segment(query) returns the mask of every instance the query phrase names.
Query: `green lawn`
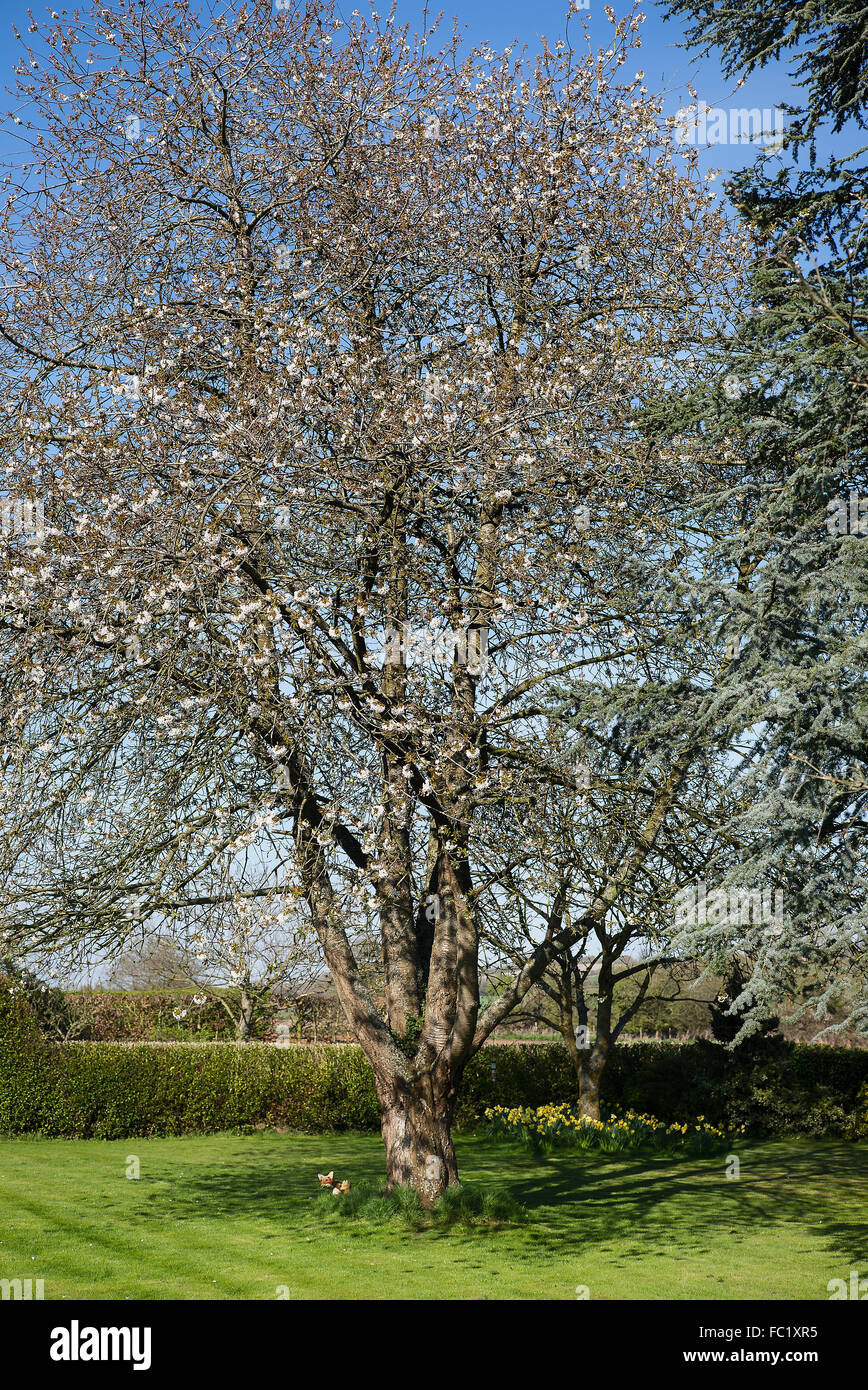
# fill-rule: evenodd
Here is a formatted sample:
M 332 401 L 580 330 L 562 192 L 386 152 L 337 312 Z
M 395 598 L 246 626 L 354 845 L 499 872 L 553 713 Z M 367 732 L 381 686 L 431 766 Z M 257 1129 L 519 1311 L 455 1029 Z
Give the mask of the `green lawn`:
M 113 1142 L 0 1139 L 0 1278 L 44 1278 L 46 1299 L 274 1299 L 283 1285 L 293 1299 L 576 1299 L 576 1285 L 588 1286 L 591 1299 L 828 1299 L 827 1281 L 868 1267 L 868 1147 L 829 1141 L 789 1141 L 740 1146 L 741 1179 L 726 1180 L 724 1158 L 559 1156 L 543 1159 L 469 1135 L 457 1140 L 463 1180 L 479 1187 L 503 1185 L 532 1212 L 526 1226 L 478 1230 L 413 1230 L 348 1221 L 336 1227 L 313 1216 L 310 1202 L 318 1196 L 317 1172 L 333 1168 L 339 1178 L 376 1180 L 382 1172 L 382 1147 L 375 1136 L 299 1136 L 265 1132 L 247 1136 L 224 1135 Z M 140 1179 L 126 1178 L 128 1155 L 140 1159 Z

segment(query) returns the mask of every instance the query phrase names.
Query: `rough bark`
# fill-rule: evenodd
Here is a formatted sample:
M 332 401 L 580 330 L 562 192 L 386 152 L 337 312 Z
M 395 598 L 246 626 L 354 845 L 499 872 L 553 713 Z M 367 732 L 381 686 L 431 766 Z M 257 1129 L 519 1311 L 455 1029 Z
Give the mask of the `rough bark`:
M 595 1040 L 591 1047 L 580 1052 L 579 1095 L 579 1114 L 595 1120 L 600 1120 L 600 1084 L 612 1043 L 612 1011 L 613 993 L 612 962 L 608 951 L 604 951 L 598 976 L 598 986 Z
M 600 1088 L 602 1077 L 608 1057 L 610 1046 L 609 1041 L 598 1038 L 591 1049 L 578 1052 L 579 1112 L 581 1116 L 596 1120 L 600 1120 Z
M 424 1206 L 431 1208 L 448 1186 L 460 1181 L 451 1132 L 456 1090 L 454 1082 L 446 1086 L 437 1083 L 429 1072 L 400 1079 L 380 1093 L 382 1112 L 381 1128 L 386 1154 L 387 1187 L 390 1192 L 395 1186 L 411 1188 L 418 1193 Z

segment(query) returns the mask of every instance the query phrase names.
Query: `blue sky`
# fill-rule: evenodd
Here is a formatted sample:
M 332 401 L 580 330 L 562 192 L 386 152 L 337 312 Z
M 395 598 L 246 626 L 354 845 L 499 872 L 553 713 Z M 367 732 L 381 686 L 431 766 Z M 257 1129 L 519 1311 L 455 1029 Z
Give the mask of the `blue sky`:
M 643 7 L 642 48 L 635 65 L 644 69 L 649 92 L 666 92 L 665 112 L 672 115 L 691 101 L 686 86 L 691 81 L 702 100 L 712 107 L 773 109 L 783 100 L 796 98 L 796 90 L 789 81 L 785 64 L 771 65 L 736 92 L 733 83 L 724 81 L 714 54 L 702 59 L 678 46 L 684 31 L 679 23 L 664 17 L 664 7 L 651 0 Z M 542 33 L 553 41 L 563 33 L 568 0 L 452 0 L 443 7 L 445 32 L 451 28 L 451 17 L 456 15 L 470 43 L 485 40 L 498 49 L 517 41 L 535 52 Z M 0 0 L 0 67 L 4 88 L 14 84 L 13 65 L 20 51 L 12 32 L 13 23 L 25 34 L 29 21 L 25 5 L 12 0 Z M 752 163 L 758 147 L 747 141 L 715 145 L 700 154 L 703 168 L 719 167 L 724 174 Z M 604 12 L 604 0 L 590 0 L 588 11 L 572 20 L 572 31 L 580 36 L 582 19 L 587 18 L 593 47 L 606 47 L 611 26 Z M 397 18 L 421 29 L 424 23 L 425 0 L 398 0 Z M 10 98 L 0 99 L 0 154 L 7 156 L 20 147 L 5 114 Z M 30 1 L 37 20 L 45 17 L 51 7 Z M 624 15 L 631 8 L 622 0 L 615 0 L 615 14 Z M 346 0 L 347 11 L 365 0 Z M 388 0 L 383 0 L 379 12 L 388 13 Z M 436 4 L 427 7 L 430 16 L 438 14 Z M 72 10 L 60 4 L 60 13 Z

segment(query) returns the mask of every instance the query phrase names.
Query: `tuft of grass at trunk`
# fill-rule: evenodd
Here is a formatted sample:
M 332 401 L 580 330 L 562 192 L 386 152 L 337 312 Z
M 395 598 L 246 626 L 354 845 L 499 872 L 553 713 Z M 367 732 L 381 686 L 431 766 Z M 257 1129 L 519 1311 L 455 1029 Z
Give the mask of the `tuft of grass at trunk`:
M 377 1225 L 396 1221 L 416 1231 L 431 1227 L 494 1227 L 524 1222 L 528 1217 L 527 1210 L 506 1191 L 500 1188 L 484 1191 L 463 1183 L 447 1188 L 432 1210 L 426 1210 L 414 1190 L 396 1185 L 389 1194 L 384 1183 L 378 1184 L 363 1180 L 352 1187 L 349 1193 L 320 1192 L 314 1200 L 313 1210 L 319 1222 L 334 1223 L 357 1219 Z

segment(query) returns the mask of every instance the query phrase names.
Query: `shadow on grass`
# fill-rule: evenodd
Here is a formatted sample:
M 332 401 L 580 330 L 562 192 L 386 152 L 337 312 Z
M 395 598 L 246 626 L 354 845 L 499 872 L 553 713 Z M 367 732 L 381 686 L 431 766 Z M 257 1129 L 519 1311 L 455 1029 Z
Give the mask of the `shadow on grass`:
M 798 1224 L 857 1265 L 868 1262 L 868 1239 L 864 1217 L 868 1148 L 826 1140 L 735 1145 L 742 1169 L 739 1181 L 726 1179 L 726 1155 L 696 1158 L 648 1153 L 612 1156 L 578 1154 L 573 1150 L 540 1158 L 509 1144 L 496 1144 L 465 1134 L 456 1140 L 464 1180 L 479 1189 L 502 1188 L 528 1211 L 530 1221 L 512 1234 L 535 1250 L 562 1256 L 616 1239 L 624 1257 L 657 1248 L 696 1247 L 724 1233 L 735 1242 L 754 1238 L 758 1229 Z M 314 1222 L 313 1203 L 320 1196 L 315 1173 L 332 1170 L 356 1184 L 380 1184 L 383 1174 L 382 1151 L 378 1137 L 342 1135 L 274 1137 L 252 1150 L 240 1146 L 211 1171 L 193 1166 L 173 1186 L 173 1215 L 194 1214 L 200 1219 L 255 1216 L 292 1227 Z M 426 1239 L 450 1238 L 450 1228 L 427 1228 Z M 479 1231 L 495 1239 L 509 1238 L 507 1227 L 496 1233 Z
M 681 1217 L 687 1227 L 678 1230 L 678 1244 L 696 1243 L 724 1232 L 739 1241 L 753 1235 L 757 1228 L 799 1224 L 857 1263 L 868 1261 L 868 1234 L 864 1215 L 868 1170 L 868 1151 L 858 1146 L 833 1142 L 752 1145 L 742 1142 L 736 1146 L 741 1167 L 739 1180 L 726 1178 L 726 1156 L 695 1158 L 653 1154 L 610 1157 L 558 1155 L 543 1161 L 544 1171 L 523 1177 L 515 1174 L 509 1188 L 512 1195 L 549 1225 L 549 1218 L 559 1225 L 557 1244 L 561 1247 L 560 1221 L 567 1213 L 581 1222 L 581 1242 L 619 1239 L 625 1254 L 646 1249 L 649 1239 L 665 1240 L 675 1218 Z M 848 1207 L 855 1208 L 852 1220 L 845 1219 Z

